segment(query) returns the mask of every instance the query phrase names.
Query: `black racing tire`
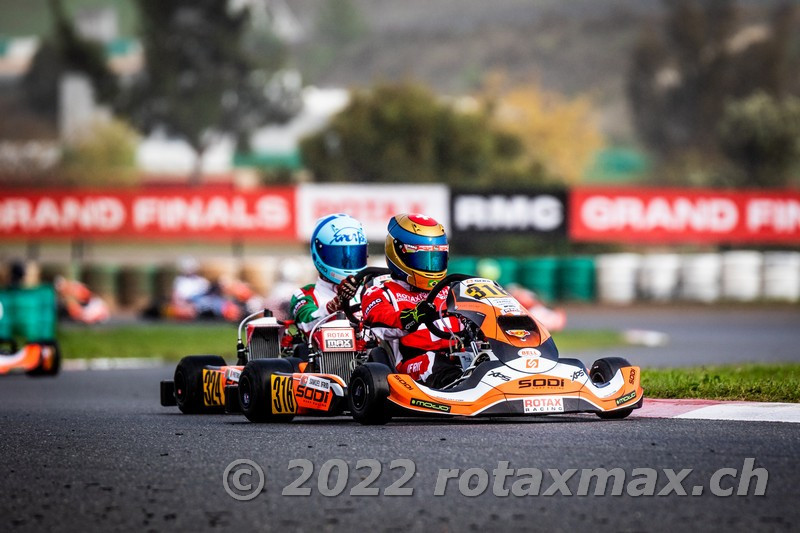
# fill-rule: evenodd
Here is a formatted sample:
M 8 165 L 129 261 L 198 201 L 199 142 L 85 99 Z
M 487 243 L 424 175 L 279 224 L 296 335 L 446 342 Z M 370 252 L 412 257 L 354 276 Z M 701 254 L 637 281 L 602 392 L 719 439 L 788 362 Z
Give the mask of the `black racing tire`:
M 59 346 L 56 341 L 38 342 L 37 344 L 41 345 L 43 350 L 48 349 L 53 350 L 51 362 L 49 363 L 49 367 L 45 368 L 45 364 L 43 360 L 38 367 L 32 370 L 27 372 L 27 375 L 34 377 L 39 377 L 54 376 L 58 374 L 60 370 L 61 360 L 61 355 Z
M 386 365 L 379 363 L 372 363 L 368 362 L 355 368 L 348 387 L 348 405 L 353 418 L 363 425 L 383 425 L 390 421 L 392 417 L 388 398 L 390 392 L 388 377 L 391 371 Z
M 279 422 L 290 422 L 294 417 L 294 413 L 286 414 L 277 414 L 273 413 L 271 382 L 271 378 L 274 373 L 291 374 L 295 372 L 292 360 L 271 358 L 249 361 L 240 375 L 238 386 L 240 404 L 242 412 L 249 421 L 256 423 Z M 294 401 L 292 395 L 290 401 Z
M 619 357 L 610 357 L 596 360 L 592 365 L 590 372 L 590 378 L 593 383 L 600 384 L 609 382 L 614 376 L 618 370 L 624 367 L 632 366 L 626 359 Z M 596 415 L 602 419 L 617 420 L 626 418 L 633 412 L 633 408 L 628 408 L 605 412 L 597 412 Z
M 216 412 L 222 412 L 223 407 L 205 407 L 203 399 L 203 368 L 207 366 L 223 366 L 227 364 L 222 357 L 215 355 L 190 355 L 181 359 L 176 368 L 174 376 L 175 398 L 178 408 L 185 414 L 192 414 Z
M 290 356 L 291 357 L 287 357 L 283 358 L 284 360 L 289 362 L 292 366 L 292 371 L 295 373 L 301 373 L 300 366 L 300 364 L 304 362 L 301 358 Z

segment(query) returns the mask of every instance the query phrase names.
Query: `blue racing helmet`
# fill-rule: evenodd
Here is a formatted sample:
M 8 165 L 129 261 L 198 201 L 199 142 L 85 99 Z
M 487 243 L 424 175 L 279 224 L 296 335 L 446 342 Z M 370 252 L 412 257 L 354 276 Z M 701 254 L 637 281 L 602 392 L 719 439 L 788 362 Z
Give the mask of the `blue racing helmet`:
M 339 213 L 329 215 L 318 220 L 311 237 L 310 249 L 313 262 L 321 277 L 338 285 L 346 277 L 355 274 L 367 266 L 367 240 L 361 223 L 349 215 Z

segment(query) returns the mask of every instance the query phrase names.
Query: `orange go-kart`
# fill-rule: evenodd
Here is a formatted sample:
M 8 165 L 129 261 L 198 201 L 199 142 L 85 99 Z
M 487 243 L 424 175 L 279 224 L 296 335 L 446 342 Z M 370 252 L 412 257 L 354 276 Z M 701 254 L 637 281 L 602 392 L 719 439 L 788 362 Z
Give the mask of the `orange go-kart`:
M 60 354 L 57 342 L 32 342 L 24 344 L 19 349 L 13 341 L 0 342 L 0 354 L 0 375 L 18 372 L 24 372 L 32 376 L 54 376 L 60 371 Z
M 462 350 L 451 355 L 459 357 L 464 368 L 463 376 L 443 389 L 432 389 L 416 382 L 408 375 L 396 373 L 383 353 L 371 351 L 371 361 L 355 368 L 348 386 L 350 412 L 361 424 L 384 424 L 394 416 L 442 415 L 471 416 L 541 415 L 585 412 L 596 413 L 600 418 L 621 419 L 643 404 L 643 391 L 640 385 L 640 369 L 621 358 L 600 358 L 588 369 L 577 359 L 560 358 L 555 344 L 547 329 L 495 281 L 452 273 L 439 282 L 426 299 L 432 305 L 440 291 L 449 289 L 444 313 L 460 318 L 460 331 L 443 331 L 438 325 L 447 322 L 435 320 L 425 326 L 439 337 L 457 339 Z

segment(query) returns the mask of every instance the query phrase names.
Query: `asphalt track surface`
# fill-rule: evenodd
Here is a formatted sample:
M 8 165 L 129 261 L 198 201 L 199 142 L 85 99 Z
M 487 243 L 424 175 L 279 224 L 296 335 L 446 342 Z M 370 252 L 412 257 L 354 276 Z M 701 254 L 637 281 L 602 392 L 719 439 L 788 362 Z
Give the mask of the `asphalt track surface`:
M 691 305 L 638 305 L 626 307 L 573 306 L 567 309 L 567 328 L 579 330 L 644 330 L 667 334 L 667 343 L 659 346 L 629 346 L 600 350 L 587 350 L 579 353 L 561 354 L 581 358 L 587 365 L 599 357 L 619 356 L 624 357 L 634 364 L 647 368 L 660 367 L 677 367 L 752 362 L 800 362 L 800 305 L 739 305 L 717 306 Z M 553 333 L 554 339 L 558 344 L 558 333 Z
M 158 405 L 157 382 L 171 374 L 171 368 L 67 372 L 55 379 L 10 376 L 0 384 L 0 415 L 3 430 L 0 442 L 0 531 L 147 531 L 255 529 L 269 531 L 414 531 L 549 530 L 562 531 L 756 530 L 797 531 L 800 524 L 800 466 L 797 462 L 800 424 L 630 418 L 623 421 L 602 421 L 593 416 L 468 420 L 400 420 L 383 427 L 362 427 L 347 418 L 299 419 L 284 425 L 255 425 L 236 415 L 183 415 Z M 611 496 L 543 495 L 555 480 L 546 469 L 591 469 L 622 467 L 628 484 L 637 468 L 694 470 L 681 484 L 690 495 L 695 485 L 705 485 L 703 496 Z M 755 479 L 749 496 L 716 497 L 709 492 L 711 474 L 721 467 L 741 470 L 747 457 L 770 472 L 765 496 L 755 496 Z M 265 471 L 265 489 L 251 501 L 235 501 L 223 489 L 223 470 L 235 459 L 253 459 Z M 500 461 L 509 461 L 509 468 L 537 468 L 545 472 L 539 496 L 494 496 L 492 472 Z M 474 498 L 460 494 L 457 479 L 447 485 L 444 496 L 434 497 L 439 468 L 483 468 L 490 475 L 486 492 Z M 343 459 L 350 470 L 342 496 L 324 497 L 318 487 L 319 472 L 330 459 Z M 377 459 L 383 470 L 371 487 L 380 488 L 380 496 L 352 496 L 348 494 L 369 471 L 355 469 L 359 459 Z M 315 465 L 313 477 L 302 486 L 310 488 L 312 495 L 291 497 L 281 494 L 302 471 L 288 468 L 292 459 L 307 459 Z M 390 496 L 382 494 L 405 470 L 388 468 L 395 459 L 413 459 L 416 473 L 404 487 L 413 489 L 413 496 Z M 656 493 L 668 484 L 667 474 L 657 469 Z M 574 495 L 578 490 L 579 476 L 575 474 L 566 485 Z M 521 475 L 515 473 L 503 483 L 508 490 Z M 328 486 L 335 489 L 337 470 L 332 469 Z M 738 481 L 727 479 L 720 486 L 737 488 Z
M 800 464 L 800 424 L 637 418 L 605 422 L 591 415 L 509 419 L 397 420 L 384 427 L 363 427 L 344 417 L 333 419 L 299 418 L 287 425 L 254 425 L 237 415 L 188 416 L 158 404 L 158 381 L 172 376 L 172 365 L 151 369 L 65 372 L 56 378 L 5 377 L 0 382 L 0 531 L 149 531 L 254 529 L 268 531 L 474 531 L 478 530 L 631 531 L 797 531 L 800 527 Z M 692 364 L 742 360 L 798 360 L 798 311 L 788 307 L 712 312 L 695 307 L 673 314 L 659 309 L 571 312 L 572 328 L 601 329 L 617 326 L 657 329 L 670 334 L 670 343 L 658 348 L 629 347 L 631 361 L 647 366 L 665 362 Z M 765 496 L 755 496 L 756 480 L 752 480 L 748 496 L 717 497 L 710 493 L 711 474 L 722 467 L 742 471 L 746 457 L 770 473 Z M 223 488 L 223 471 L 236 459 L 254 460 L 265 472 L 265 488 L 251 501 L 235 501 Z M 511 469 L 536 468 L 544 473 L 539 496 L 494 496 L 492 470 L 505 460 Z M 639 467 L 657 469 L 656 494 L 669 483 L 664 469 L 693 469 L 680 484 L 689 495 L 631 496 L 626 489 Z M 578 495 L 581 469 L 618 468 L 625 473 L 623 496 L 611 496 L 611 482 L 605 496 Z M 444 496 L 433 496 L 441 469 L 485 469 L 489 487 L 476 498 L 461 494 L 457 478 L 447 483 Z M 326 461 L 342 459 L 349 469 L 341 496 L 323 497 L 318 482 Z M 310 497 L 281 495 L 302 472 L 288 467 L 291 460 L 309 460 L 314 466 L 313 476 L 301 486 L 312 489 Z M 358 460 L 379 460 L 382 472 L 369 487 L 379 489 L 379 496 L 348 495 L 370 471 L 356 468 Z M 404 487 L 414 489 L 411 497 L 384 494 L 406 469 L 390 469 L 393 460 L 411 459 L 416 471 Z M 543 495 L 555 482 L 550 470 L 579 469 L 566 483 L 571 494 Z M 500 487 L 510 489 L 524 474 L 513 472 Z M 739 479 L 725 478 L 720 486 L 738 488 Z M 335 488 L 338 470 L 330 470 L 328 488 Z M 704 486 L 702 496 L 691 496 L 694 486 Z M 588 364 L 597 352 L 579 354 Z M 251 476 L 242 476 L 240 483 L 254 482 Z

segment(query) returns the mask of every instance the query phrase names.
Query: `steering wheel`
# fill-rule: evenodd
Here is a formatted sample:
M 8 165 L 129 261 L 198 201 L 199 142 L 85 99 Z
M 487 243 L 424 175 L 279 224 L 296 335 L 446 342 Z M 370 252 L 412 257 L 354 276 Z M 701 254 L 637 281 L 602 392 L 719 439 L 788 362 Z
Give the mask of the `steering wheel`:
M 437 297 L 445 287 L 449 287 L 453 283 L 463 281 L 472 278 L 476 276 L 454 273 L 446 276 L 433 287 L 426 298 L 427 303 L 435 307 L 435 302 Z M 468 332 L 464 331 L 456 332 L 445 332 L 435 325 L 432 319 L 430 322 L 425 322 L 426 327 L 437 336 L 444 339 L 454 336 L 464 340 Z
M 388 274 L 391 272 L 388 268 L 382 267 L 367 267 L 359 271 L 355 276 L 357 287 L 361 287 L 365 285 L 374 278 L 381 275 Z M 355 304 L 348 302 L 342 309 L 350 322 L 357 325 L 359 322 L 354 313 L 360 309 L 360 303 L 355 303 Z

